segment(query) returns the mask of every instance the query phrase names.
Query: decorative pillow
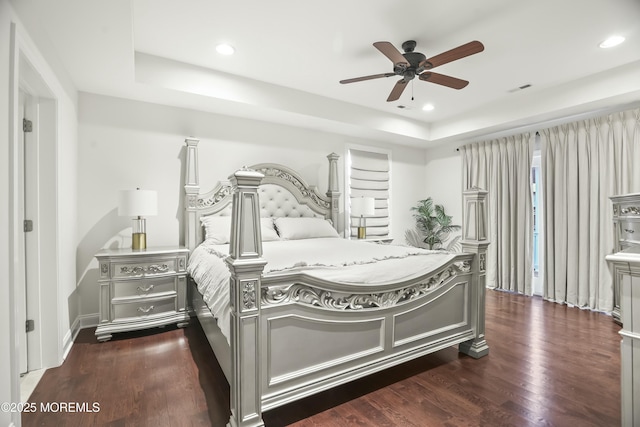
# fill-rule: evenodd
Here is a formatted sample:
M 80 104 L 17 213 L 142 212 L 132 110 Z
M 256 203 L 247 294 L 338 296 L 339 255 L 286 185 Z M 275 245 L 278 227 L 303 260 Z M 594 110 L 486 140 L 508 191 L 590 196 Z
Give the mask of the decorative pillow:
M 201 222 L 205 230 L 205 238 L 215 244 L 226 244 L 230 242 L 231 220 L 231 216 L 215 216 L 211 215 L 209 216 L 201 217 Z M 280 239 L 274 227 L 273 219 L 269 218 L 261 218 L 261 223 L 262 241 L 267 241 L 280 240 Z
M 279 235 L 282 240 L 291 240 L 315 238 L 330 237 L 339 238 L 338 233 L 328 221 L 322 218 L 298 217 L 280 217 L 275 219 L 275 225 Z

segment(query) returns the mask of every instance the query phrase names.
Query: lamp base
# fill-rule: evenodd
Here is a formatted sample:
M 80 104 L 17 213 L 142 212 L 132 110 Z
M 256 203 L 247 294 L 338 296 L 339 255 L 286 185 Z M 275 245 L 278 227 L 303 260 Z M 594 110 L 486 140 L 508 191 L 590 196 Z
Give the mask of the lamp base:
M 358 239 L 366 239 L 366 227 L 358 227 L 357 230 Z
M 133 220 L 132 235 L 132 249 L 136 250 L 145 249 L 147 248 L 146 235 L 146 219 L 139 216 Z
M 147 248 L 146 239 L 146 233 L 133 233 L 132 236 L 132 249 L 136 250 L 145 249 Z

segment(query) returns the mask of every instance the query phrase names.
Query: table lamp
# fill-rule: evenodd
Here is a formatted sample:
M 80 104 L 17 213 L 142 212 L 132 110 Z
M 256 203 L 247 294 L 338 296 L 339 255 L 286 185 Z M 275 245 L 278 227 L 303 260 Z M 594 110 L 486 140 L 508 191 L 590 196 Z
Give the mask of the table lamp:
M 357 232 L 358 239 L 366 239 L 366 220 L 365 215 L 374 215 L 375 211 L 375 199 L 372 197 L 356 197 L 351 199 L 351 216 L 360 216 L 360 221 L 358 227 L 358 234 Z
M 157 215 L 157 192 L 150 190 L 142 190 L 138 188 L 135 190 L 121 190 L 119 193 L 118 214 L 121 216 L 127 216 L 134 217 L 132 231 L 132 249 L 147 249 L 146 230 L 146 221 L 145 216 L 150 216 Z

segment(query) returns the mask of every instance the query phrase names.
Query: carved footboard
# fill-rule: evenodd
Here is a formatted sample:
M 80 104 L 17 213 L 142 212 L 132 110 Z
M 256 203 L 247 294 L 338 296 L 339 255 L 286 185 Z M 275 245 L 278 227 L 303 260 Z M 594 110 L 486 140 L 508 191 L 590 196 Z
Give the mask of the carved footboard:
M 472 321 L 473 290 L 471 268 L 472 254 L 461 254 L 433 273 L 404 284 L 369 287 L 339 285 L 303 276 L 264 277 L 262 283 L 260 338 L 264 344 L 261 360 L 262 409 L 267 410 L 449 346 L 475 339 Z

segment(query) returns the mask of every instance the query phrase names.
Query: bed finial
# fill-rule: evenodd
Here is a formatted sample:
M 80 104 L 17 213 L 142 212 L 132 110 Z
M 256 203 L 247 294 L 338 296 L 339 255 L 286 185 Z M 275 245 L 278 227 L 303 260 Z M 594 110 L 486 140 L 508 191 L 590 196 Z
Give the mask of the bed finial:
M 464 213 L 463 222 L 464 226 L 462 238 L 463 241 L 487 241 L 487 209 L 486 200 L 488 192 L 478 187 L 472 187 L 463 192 L 464 208 Z
M 338 228 L 339 206 L 339 199 L 341 194 L 339 190 L 338 167 L 337 163 L 340 157 L 337 153 L 332 153 L 327 156 L 329 163 L 329 177 L 328 190 L 326 194 L 330 199 L 331 206 L 330 207 L 330 213 L 333 226 L 337 231 Z
M 197 229 L 198 227 L 194 225 L 197 220 L 197 199 L 200 189 L 199 183 L 198 162 L 198 154 L 197 147 L 200 139 L 189 137 L 185 139 L 186 149 L 186 163 L 184 180 L 185 202 L 185 246 L 193 251 L 198 243 Z

